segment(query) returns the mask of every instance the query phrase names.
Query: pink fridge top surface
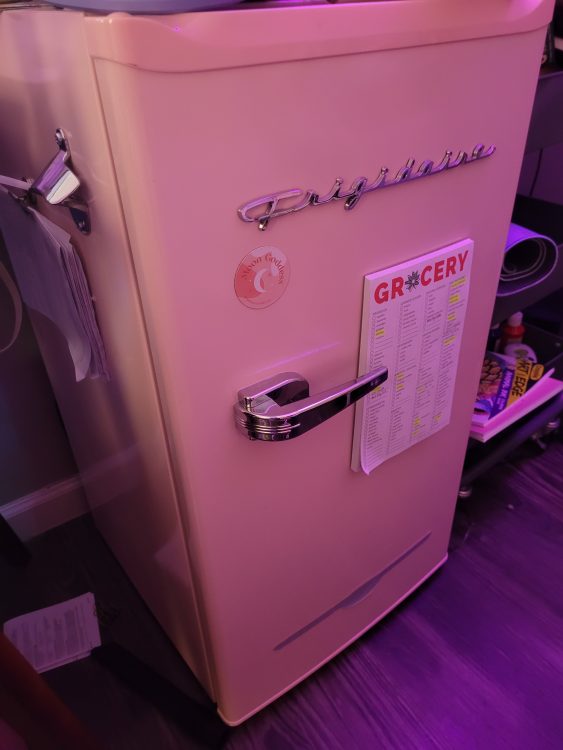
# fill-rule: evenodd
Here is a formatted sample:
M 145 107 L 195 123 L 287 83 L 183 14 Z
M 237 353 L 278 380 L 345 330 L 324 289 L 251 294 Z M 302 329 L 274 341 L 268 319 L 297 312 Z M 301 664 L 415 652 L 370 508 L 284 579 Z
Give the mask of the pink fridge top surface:
M 544 0 L 512 0 L 508 2 L 477 0 L 466 2 L 447 0 L 396 0 L 392 2 L 367 2 L 307 5 L 272 3 L 265 7 L 253 4 L 243 5 L 230 10 L 156 17 L 137 17 L 121 13 L 89 19 L 90 48 L 93 56 L 144 69 L 165 72 L 181 72 L 301 60 L 316 57 L 329 57 L 515 34 L 545 28 L 551 19 L 552 3 Z

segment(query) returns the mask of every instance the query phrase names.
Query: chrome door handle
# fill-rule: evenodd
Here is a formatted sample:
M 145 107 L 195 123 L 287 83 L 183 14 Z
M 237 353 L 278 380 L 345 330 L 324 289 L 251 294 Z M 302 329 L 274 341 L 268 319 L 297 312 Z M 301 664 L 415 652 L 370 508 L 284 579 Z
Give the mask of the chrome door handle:
M 239 401 L 233 406 L 236 426 L 249 440 L 278 441 L 295 438 L 330 418 L 360 399 L 386 380 L 388 376 L 387 368 L 381 367 L 353 380 L 315 395 L 309 396 L 309 382 L 298 373 L 287 372 L 259 382 L 238 392 Z

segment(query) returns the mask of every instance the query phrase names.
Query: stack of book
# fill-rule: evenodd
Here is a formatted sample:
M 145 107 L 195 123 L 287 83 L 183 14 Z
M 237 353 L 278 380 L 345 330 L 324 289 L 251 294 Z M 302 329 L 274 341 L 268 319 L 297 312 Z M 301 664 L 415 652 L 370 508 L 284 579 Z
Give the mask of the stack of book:
M 563 388 L 563 382 L 553 377 L 553 369 L 546 372 L 544 366 L 526 358 L 517 358 L 494 352 L 486 352 L 481 375 L 472 421 L 470 436 L 481 442 L 485 442 L 521 418 L 558 394 Z

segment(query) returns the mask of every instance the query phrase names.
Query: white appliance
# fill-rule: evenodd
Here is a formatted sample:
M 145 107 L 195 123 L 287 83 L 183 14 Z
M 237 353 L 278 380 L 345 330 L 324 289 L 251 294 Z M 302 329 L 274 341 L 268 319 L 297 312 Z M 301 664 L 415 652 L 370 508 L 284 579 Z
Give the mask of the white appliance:
M 493 305 L 551 2 L 525 0 L 385 0 L 342 4 L 278 2 L 244 4 L 228 10 L 161 16 L 106 15 L 36 7 L 0 13 L 0 174 L 36 177 L 52 153 L 55 128 L 63 128 L 90 215 L 92 233 L 82 236 L 64 207 L 39 207 L 72 233 L 89 276 L 112 379 L 75 382 L 66 342 L 49 321 L 36 315 L 35 326 L 97 525 L 129 575 L 228 723 L 239 723 L 307 676 L 375 623 L 444 563 L 481 361 Z M 448 381 L 454 393 L 448 425 L 382 463 L 369 474 L 351 471 L 354 407 L 332 412 L 359 396 L 357 378 L 365 276 L 467 240 L 473 249 L 470 286 L 458 364 Z M 395 186 L 375 190 L 384 165 Z M 312 394 L 330 391 L 315 407 L 306 399 L 305 379 Z M 379 383 L 383 362 L 361 393 Z M 298 373 L 246 390 L 289 371 Z M 301 400 L 284 410 L 274 401 Z M 448 168 L 436 169 L 449 149 Z M 355 208 L 343 208 L 353 192 Z

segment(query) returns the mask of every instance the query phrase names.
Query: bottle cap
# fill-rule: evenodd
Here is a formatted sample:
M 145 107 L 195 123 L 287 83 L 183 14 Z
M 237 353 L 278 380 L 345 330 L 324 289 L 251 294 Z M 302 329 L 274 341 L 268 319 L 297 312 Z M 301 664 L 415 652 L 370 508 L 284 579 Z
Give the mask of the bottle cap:
M 520 327 L 522 324 L 523 316 L 523 312 L 516 312 L 509 317 L 507 321 L 507 325 L 511 327 Z

